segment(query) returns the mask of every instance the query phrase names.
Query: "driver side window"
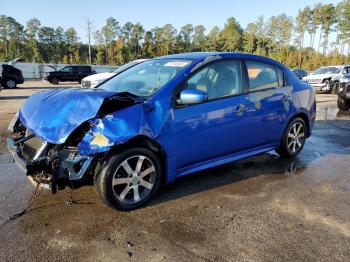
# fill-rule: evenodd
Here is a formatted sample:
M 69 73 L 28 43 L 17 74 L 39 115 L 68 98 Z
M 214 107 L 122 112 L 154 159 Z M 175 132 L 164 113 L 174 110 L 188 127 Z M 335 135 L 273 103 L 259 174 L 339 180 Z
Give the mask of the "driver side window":
M 208 100 L 211 100 L 219 98 L 233 95 L 241 93 L 243 85 L 242 78 L 242 74 L 241 65 L 240 61 L 228 60 L 230 61 L 223 61 L 214 63 L 207 66 L 200 70 L 187 80 L 186 88 L 190 88 L 195 89 L 206 92 L 208 95 Z

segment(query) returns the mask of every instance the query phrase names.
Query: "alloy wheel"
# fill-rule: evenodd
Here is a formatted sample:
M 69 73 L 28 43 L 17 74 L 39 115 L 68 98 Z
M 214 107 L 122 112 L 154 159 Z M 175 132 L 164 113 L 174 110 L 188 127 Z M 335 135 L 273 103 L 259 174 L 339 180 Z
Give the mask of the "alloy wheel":
M 10 79 L 6 81 L 6 86 L 9 88 L 15 88 L 16 86 L 16 82 L 14 80 Z
M 295 122 L 289 131 L 287 139 L 287 146 L 289 150 L 293 153 L 295 153 L 299 151 L 302 147 L 305 141 L 305 130 L 303 124 L 299 122 Z
M 115 196 L 118 200 L 126 204 L 134 204 L 139 202 L 146 198 L 150 194 L 155 182 L 156 178 L 156 171 L 154 163 L 150 159 L 145 156 L 141 155 L 135 155 L 125 160 L 119 165 L 114 173 L 112 181 L 112 189 Z

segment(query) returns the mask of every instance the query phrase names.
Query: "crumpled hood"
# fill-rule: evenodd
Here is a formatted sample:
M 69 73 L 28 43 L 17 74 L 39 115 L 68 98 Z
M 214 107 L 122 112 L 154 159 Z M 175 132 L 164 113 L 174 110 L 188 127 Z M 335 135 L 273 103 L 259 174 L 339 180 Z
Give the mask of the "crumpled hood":
M 65 142 L 68 137 L 74 130 L 76 128 L 86 121 L 95 117 L 99 110 L 105 98 L 114 96 L 116 92 L 110 92 L 99 89 L 87 89 L 75 88 L 73 89 L 57 89 L 33 94 L 24 104 L 19 113 L 19 117 L 23 125 L 29 129 L 34 134 L 44 140 L 56 144 L 61 144 Z

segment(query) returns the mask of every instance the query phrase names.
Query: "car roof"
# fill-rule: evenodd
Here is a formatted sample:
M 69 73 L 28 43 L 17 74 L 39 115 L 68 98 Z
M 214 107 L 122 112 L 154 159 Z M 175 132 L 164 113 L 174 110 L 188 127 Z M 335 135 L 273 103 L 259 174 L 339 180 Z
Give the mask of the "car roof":
M 350 65 L 348 64 L 344 64 L 346 65 L 332 65 L 320 67 L 322 68 L 335 67 L 350 67 Z
M 68 66 L 75 67 L 91 67 L 91 65 L 67 65 L 63 67 L 70 67 Z
M 153 58 L 156 59 L 182 59 L 195 60 L 199 61 L 215 56 L 219 56 L 222 58 L 230 58 L 255 59 L 264 62 L 271 63 L 280 66 L 281 68 L 288 69 L 286 66 L 275 60 L 262 56 L 243 53 L 233 52 L 192 52 L 190 53 L 185 53 L 169 55 Z

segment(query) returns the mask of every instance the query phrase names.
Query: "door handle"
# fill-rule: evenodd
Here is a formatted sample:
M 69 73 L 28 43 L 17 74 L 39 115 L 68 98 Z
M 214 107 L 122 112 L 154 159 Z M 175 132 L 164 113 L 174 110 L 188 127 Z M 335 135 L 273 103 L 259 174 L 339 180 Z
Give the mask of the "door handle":
M 248 109 L 246 105 L 244 104 L 240 104 L 236 106 L 235 106 L 233 110 L 234 113 L 247 111 Z
M 282 98 L 284 100 L 289 100 L 290 98 L 290 96 L 288 95 L 283 95 Z

